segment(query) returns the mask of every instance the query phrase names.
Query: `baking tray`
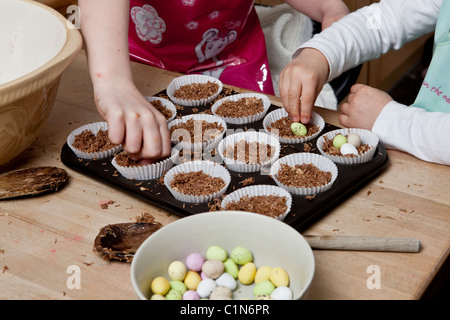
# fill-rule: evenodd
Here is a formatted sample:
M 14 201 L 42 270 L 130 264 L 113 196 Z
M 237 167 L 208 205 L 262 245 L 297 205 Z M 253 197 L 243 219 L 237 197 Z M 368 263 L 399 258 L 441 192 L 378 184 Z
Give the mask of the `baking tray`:
M 388 163 L 388 157 L 384 146 L 379 143 L 373 159 L 363 164 L 353 165 L 346 165 L 336 164 L 338 168 L 338 176 L 330 189 L 316 195 L 311 199 L 301 196 L 292 195 L 292 209 L 283 221 L 297 230 L 302 231 L 329 212 L 333 208 L 359 190 L 387 167 Z M 78 158 L 66 143 L 62 148 L 61 159 L 64 164 L 70 168 L 127 192 L 171 213 L 183 217 L 198 213 L 211 211 L 210 204 L 194 204 L 186 203 L 176 200 L 165 186 L 158 179 L 150 180 L 131 180 L 121 176 L 111 164 L 111 159 L 93 160 L 87 160 Z M 231 181 L 225 195 L 229 194 L 235 190 L 244 186 L 242 181 L 253 176 L 255 182 L 252 184 L 264 184 L 277 185 L 268 175 L 259 172 L 247 173 L 239 173 L 230 171 Z M 280 157 L 297 152 L 303 152 L 303 143 L 298 144 L 281 144 L 281 150 Z M 251 124 L 244 125 L 246 129 L 263 130 L 262 120 Z M 183 111 L 178 109 L 178 114 L 183 116 L 194 113 L 192 107 L 184 107 Z M 341 128 L 326 123 L 324 128 L 319 137 L 324 133 Z M 316 147 L 317 138 L 306 142 L 312 146 L 310 152 L 320 154 Z M 243 126 L 227 124 L 227 131 L 232 133 L 233 129 L 243 130 Z M 200 112 L 210 109 L 211 105 L 197 107 L 195 111 Z M 165 90 L 155 95 L 167 98 Z M 268 113 L 281 107 L 271 105 Z M 228 91 L 225 95 L 239 93 L 232 91 Z

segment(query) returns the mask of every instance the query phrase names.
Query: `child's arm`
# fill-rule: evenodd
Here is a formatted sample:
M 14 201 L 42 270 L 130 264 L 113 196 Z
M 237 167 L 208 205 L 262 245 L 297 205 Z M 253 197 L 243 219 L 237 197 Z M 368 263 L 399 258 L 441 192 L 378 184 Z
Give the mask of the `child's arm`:
M 333 22 L 337 21 L 349 13 L 348 9 L 344 2 L 340 0 L 286 0 L 285 2 L 293 8 L 309 17 L 314 20 L 322 23 L 322 29 L 324 29 L 331 25 Z
M 117 144 L 121 143 L 124 149 L 140 158 L 157 158 L 170 154 L 170 139 L 165 119 L 143 96 L 137 89 L 134 84 L 129 58 L 128 43 L 128 27 L 129 1 L 119 0 L 79 0 L 81 15 L 82 31 L 86 47 L 90 73 L 93 85 L 96 105 L 100 114 L 108 123 L 110 140 Z
M 438 112 L 428 112 L 424 109 L 413 107 L 408 107 L 392 100 L 390 96 L 384 92 L 364 85 L 359 84 L 353 86 L 347 103 L 342 104 L 339 120 L 344 126 L 361 128 L 371 130 L 377 134 L 383 144 L 388 148 L 399 150 L 413 155 L 422 160 L 442 164 L 450 165 L 450 114 Z
M 405 43 L 434 30 L 440 6 L 442 0 L 381 0 L 381 2 L 363 8 L 344 17 L 303 45 L 293 54 L 293 59 L 285 68 L 280 75 L 280 92 L 283 104 L 294 121 L 309 122 L 315 99 L 326 82 L 335 78 L 345 71 L 364 62 L 374 59 L 393 48 L 398 49 Z M 329 70 L 324 81 L 324 70 Z M 302 102 L 300 111 L 300 97 Z

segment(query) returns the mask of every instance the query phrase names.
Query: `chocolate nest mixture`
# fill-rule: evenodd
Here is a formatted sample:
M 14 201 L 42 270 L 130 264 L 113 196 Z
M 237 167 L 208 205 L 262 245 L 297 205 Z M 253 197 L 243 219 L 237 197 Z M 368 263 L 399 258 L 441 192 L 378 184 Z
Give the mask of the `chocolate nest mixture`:
M 109 150 L 110 149 L 116 147 L 116 145 L 110 142 L 108 136 L 108 130 L 104 130 L 100 129 L 96 135 L 90 130 L 83 130 L 80 134 L 76 135 L 73 143 L 73 147 L 83 152 L 89 153 Z
M 132 156 L 128 153 L 124 151 L 122 151 L 114 156 L 115 159 L 117 164 L 122 167 L 135 167 L 144 165 L 153 164 L 158 162 L 163 161 L 169 157 L 167 157 L 159 159 L 143 159 L 137 160 L 132 158 Z
M 323 151 L 328 154 L 335 156 L 350 157 L 357 157 L 357 156 L 353 154 L 343 155 L 341 154 L 339 149 L 333 146 L 333 140 L 328 139 L 328 137 L 324 135 Z M 367 144 L 361 144 L 360 147 L 356 148 L 358 150 L 358 154 L 361 155 L 370 150 L 372 148 Z M 348 137 L 347 134 L 346 137 Z
M 216 83 L 208 81 L 207 83 L 194 83 L 182 86 L 178 89 L 174 91 L 174 96 L 179 99 L 190 100 L 199 100 L 211 97 L 212 96 L 217 93 L 219 89 L 219 85 Z
M 165 107 L 162 103 L 162 102 L 158 100 L 155 100 L 150 103 L 167 119 L 169 119 L 173 116 L 173 112 Z
M 175 131 L 179 129 L 183 129 L 189 131 L 191 139 L 191 143 L 196 143 L 197 141 L 206 142 L 214 139 L 222 133 L 224 129 L 222 125 L 217 122 L 210 123 L 204 120 L 198 120 L 190 119 L 185 122 L 177 124 L 170 128 L 170 135 L 172 136 Z M 183 131 L 180 130 L 179 133 L 182 134 L 178 137 L 180 142 L 184 140 Z
M 228 158 L 232 159 L 249 164 L 262 163 L 269 161 L 273 156 L 275 152 L 275 147 L 264 143 L 254 142 L 248 142 L 244 140 L 241 140 L 233 145 L 227 145 L 224 151 L 224 156 Z
M 281 215 L 285 213 L 287 209 L 286 201 L 286 197 L 279 196 L 273 195 L 266 195 L 262 196 L 244 196 L 238 201 L 232 201 L 226 205 L 225 210 L 238 211 L 244 211 L 262 214 L 271 217 L 276 217 Z
M 203 196 L 212 194 L 218 192 L 226 185 L 223 179 L 219 177 L 213 177 L 207 174 L 201 170 L 194 172 L 180 173 L 176 174 L 171 182 L 171 186 L 174 190 L 184 194 L 198 196 Z
M 220 115 L 220 116 L 232 118 L 245 117 L 251 116 L 260 113 L 264 111 L 264 108 L 262 99 L 254 97 L 246 97 L 235 101 L 228 100 L 223 102 L 216 110 L 216 114 Z
M 293 133 L 291 129 L 292 121 L 289 117 L 284 117 L 270 124 L 269 128 L 267 128 L 271 131 L 275 131 L 278 130 L 278 134 L 280 137 L 287 138 L 299 138 L 299 136 L 297 136 Z M 302 137 L 306 137 L 311 136 L 319 131 L 319 127 L 314 124 L 310 123 L 309 123 L 305 125 L 307 129 L 307 134 Z
M 277 174 L 277 179 L 283 184 L 292 187 L 296 187 L 309 188 L 314 187 L 323 186 L 327 184 L 331 181 L 332 176 L 331 172 L 321 170 L 312 164 L 304 164 L 292 166 L 285 164 L 281 164 L 281 167 Z

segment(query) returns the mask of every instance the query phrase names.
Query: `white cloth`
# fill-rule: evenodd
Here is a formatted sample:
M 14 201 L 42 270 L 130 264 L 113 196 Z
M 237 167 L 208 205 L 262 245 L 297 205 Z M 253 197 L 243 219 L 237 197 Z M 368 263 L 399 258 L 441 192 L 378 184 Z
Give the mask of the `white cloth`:
M 311 19 L 286 4 L 282 4 L 271 7 L 256 5 L 255 6 L 265 37 L 268 57 L 275 94 L 279 97 L 279 77 L 282 70 L 291 60 L 292 53 L 302 44 L 312 37 L 313 28 Z M 329 84 L 326 84 L 319 95 L 316 101 L 316 106 L 333 110 L 337 110 L 337 100 L 333 90 Z
M 375 59 L 392 49 L 399 49 L 406 43 L 434 31 L 439 13 L 442 0 L 382 0 L 379 2 L 363 8 L 346 16 L 298 48 L 292 57 L 298 56 L 302 48 L 309 47 L 315 48 L 323 53 L 329 62 L 330 70 L 329 80 L 336 78 L 343 72 L 362 63 Z M 443 164 L 450 165 L 450 113 L 428 112 L 419 108 L 406 106 L 396 102 L 392 102 L 385 106 L 371 130 L 378 135 L 381 141 L 387 148 L 400 150 L 411 154 L 422 160 Z

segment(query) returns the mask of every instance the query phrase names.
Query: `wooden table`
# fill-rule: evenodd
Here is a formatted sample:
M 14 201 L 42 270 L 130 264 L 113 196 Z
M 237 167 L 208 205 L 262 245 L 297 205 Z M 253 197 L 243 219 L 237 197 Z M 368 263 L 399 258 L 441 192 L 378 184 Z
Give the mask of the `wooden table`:
M 137 299 L 130 282 L 130 263 L 105 261 L 93 250 L 93 242 L 100 228 L 108 224 L 133 221 L 143 213 L 149 213 L 163 224 L 171 223 L 179 218 L 117 189 L 67 168 L 60 160 L 60 152 L 68 134 L 77 127 L 91 122 L 102 121 L 96 110 L 84 52 L 83 51 L 63 75 L 56 103 L 47 124 L 34 144 L 9 165 L 2 167 L 0 171 L 36 166 L 51 165 L 65 168 L 70 176 L 69 184 L 60 191 L 42 196 L 0 202 L 0 299 Z M 423 247 L 420 253 L 400 253 L 315 250 L 316 272 L 309 297 L 313 299 L 420 299 L 437 276 L 448 275 L 448 266 L 444 264 L 449 255 L 450 205 L 450 167 L 427 163 L 401 152 L 389 151 L 389 167 L 359 191 L 305 231 L 304 234 L 336 235 L 358 235 L 420 239 Z M 144 95 L 152 95 L 164 89 L 177 74 L 138 64 L 132 64 L 137 85 Z M 339 125 L 336 112 L 324 109 L 316 109 L 328 123 Z M 80 289 L 69 284 L 74 273 L 72 267 L 80 270 Z M 369 277 L 379 275 L 379 289 L 367 285 Z M 103 210 L 98 203 L 104 200 L 113 200 L 114 204 Z M 279 97 L 271 97 L 274 104 L 281 105 Z

